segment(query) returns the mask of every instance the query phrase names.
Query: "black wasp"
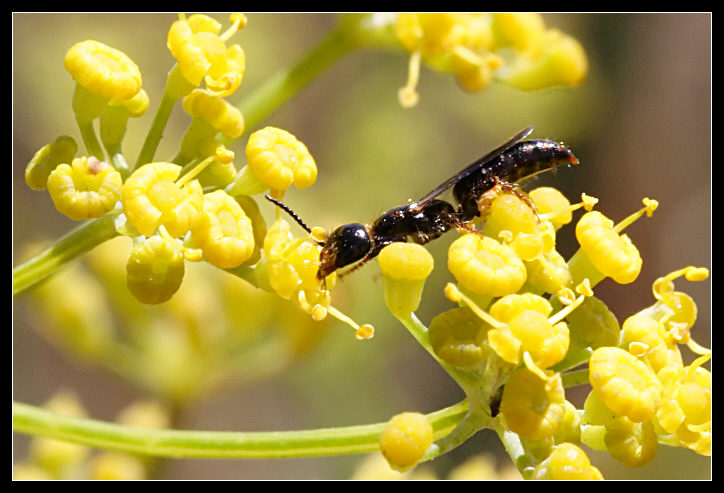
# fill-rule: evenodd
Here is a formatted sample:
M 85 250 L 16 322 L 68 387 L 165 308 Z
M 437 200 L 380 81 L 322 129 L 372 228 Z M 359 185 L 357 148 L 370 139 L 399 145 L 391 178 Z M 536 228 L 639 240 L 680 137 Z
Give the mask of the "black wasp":
M 461 171 L 417 201 L 387 211 L 371 224 L 352 223 L 341 226 L 334 230 L 326 241 L 321 242 L 320 263 L 317 278 L 323 279 L 340 268 L 356 263 L 347 273 L 357 269 L 378 255 L 383 248 L 391 243 L 412 241 L 419 244 L 426 244 L 451 229 L 471 230 L 467 223 L 484 214 L 492 198 L 504 189 L 519 194 L 516 183 L 544 171 L 563 165 L 578 164 L 578 160 L 569 149 L 562 144 L 547 139 L 522 141 L 534 130 L 531 126 L 520 131 L 505 143 Z M 295 214 L 287 206 L 267 195 L 266 197 L 288 213 L 309 233 L 311 229 Z M 458 205 L 457 210 L 452 204 L 436 198 L 452 186 L 453 195 Z

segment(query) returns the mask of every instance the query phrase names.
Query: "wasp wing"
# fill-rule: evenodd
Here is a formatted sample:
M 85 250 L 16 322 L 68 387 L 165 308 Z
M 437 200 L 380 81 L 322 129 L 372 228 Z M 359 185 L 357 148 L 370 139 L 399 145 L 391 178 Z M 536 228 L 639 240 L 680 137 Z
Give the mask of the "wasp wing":
M 440 185 L 415 203 L 419 207 L 421 207 L 466 177 L 480 169 L 492 160 L 528 136 L 534 129 L 533 125 L 518 132 L 505 143 L 487 154 Z

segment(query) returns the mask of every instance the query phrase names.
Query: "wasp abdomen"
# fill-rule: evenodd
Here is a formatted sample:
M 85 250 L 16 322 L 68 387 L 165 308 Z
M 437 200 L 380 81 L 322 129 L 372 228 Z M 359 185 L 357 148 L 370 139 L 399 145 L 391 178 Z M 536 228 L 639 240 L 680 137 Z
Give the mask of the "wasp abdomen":
M 460 205 L 459 212 L 463 221 L 469 221 L 479 215 L 478 202 L 482 195 L 500 182 L 511 184 L 516 183 L 544 171 L 563 165 L 577 164 L 578 160 L 569 149 L 562 144 L 549 140 L 532 140 L 521 142 L 516 144 L 487 163 L 478 170 L 459 181 L 453 188 L 453 194 Z

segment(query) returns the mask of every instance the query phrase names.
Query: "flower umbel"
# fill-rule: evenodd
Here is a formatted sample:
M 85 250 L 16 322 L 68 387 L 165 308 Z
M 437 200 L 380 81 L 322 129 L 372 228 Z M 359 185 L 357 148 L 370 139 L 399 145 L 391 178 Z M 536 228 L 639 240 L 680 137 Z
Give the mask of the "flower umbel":
M 62 405 L 55 413 L 17 402 L 13 408 L 15 430 L 71 440 L 83 445 L 34 444 L 23 474 L 56 478 L 144 479 L 153 461 L 135 456 L 269 458 L 381 450 L 391 467 L 404 472 L 450 451 L 488 428 L 496 432 L 522 477 L 546 479 L 601 479 L 579 444 L 602 451 L 631 468 L 647 464 L 662 446 L 674 446 L 706 456 L 711 455 L 711 350 L 696 342 L 697 304 L 678 284 L 708 279 L 708 269 L 690 266 L 659 277 L 652 285 L 653 299 L 621 319 L 593 288 L 606 277 L 633 290 L 647 250 L 622 233 L 628 225 L 655 210 L 658 202 L 644 198 L 644 207 L 615 224 L 586 193 L 576 205 L 551 186 L 525 193 L 516 182 L 546 168 L 539 147 L 508 141 L 510 152 L 498 150 L 501 164 L 466 168 L 427 196 L 436 200 L 392 209 L 373 223 L 350 225 L 369 236 L 361 249 L 333 241 L 319 228 L 310 228 L 279 200 L 293 184 L 302 191 L 316 182 L 318 167 L 307 146 L 286 129 L 260 126 L 280 105 L 347 52 L 363 47 L 407 52 L 408 82 L 399 94 L 403 107 L 417 104 L 423 66 L 450 75 L 467 91 L 479 91 L 496 81 L 525 90 L 580 84 L 588 69 L 581 44 L 532 13 L 387 13 L 341 15 L 339 24 L 316 48 L 233 103 L 224 99 L 236 93 L 248 69 L 245 51 L 230 40 L 247 22 L 242 14 L 232 14 L 227 31 L 212 16 L 180 14 L 167 33 L 167 46 L 176 60 L 159 101 L 142 83 L 141 72 L 125 53 L 90 39 L 69 48 L 64 64 L 76 83 L 71 106 L 82 140 L 61 136 L 37 152 L 26 168 L 25 182 L 36 191 L 46 189 L 59 212 L 81 223 L 66 235 L 13 270 L 14 295 L 37 283 L 38 328 L 64 351 L 109 370 L 172 404 L 175 410 L 226 383 L 252 382 L 287 369 L 325 337 L 328 314 L 352 327 L 357 339 L 371 339 L 374 327 L 358 324 L 331 304 L 339 253 L 365 251 L 345 274 L 366 263 L 380 268 L 385 306 L 436 363 L 461 387 L 465 400 L 429 414 L 401 413 L 385 423 L 339 429 L 261 433 L 170 430 L 176 425 L 159 408 L 129 413 L 112 426 L 81 418 L 63 417 Z M 448 240 L 446 296 L 454 305 L 432 314 L 431 292 L 434 247 Z M 151 108 L 156 110 L 135 162 L 127 165 L 128 124 Z M 161 139 L 175 134 L 165 127 L 180 105 L 190 126 L 162 161 L 153 157 L 168 151 Z M 580 248 L 571 258 L 557 244 L 572 222 Z M 591 385 L 581 410 L 566 399 L 566 387 Z M 279 211 L 287 211 L 307 233 L 296 236 Z M 88 259 L 50 279 L 58 268 L 85 253 Z M 352 311 L 367 301 L 366 292 L 354 291 Z M 256 195 L 264 193 L 280 207 L 272 212 Z M 473 184 L 463 202 L 454 183 Z M 92 453 L 85 446 L 107 446 L 115 451 Z M 268 228 L 264 214 L 277 213 Z M 240 143 L 246 126 L 253 133 Z M 449 204 L 439 190 L 456 198 Z
M 575 86 L 581 83 L 587 72 L 587 61 L 585 53 L 579 42 L 555 29 L 547 29 L 541 15 L 534 13 L 404 13 L 396 15 L 395 33 L 399 42 L 410 55 L 408 84 L 400 91 L 400 102 L 403 107 L 415 106 L 419 98 L 416 91 L 421 61 L 436 71 L 452 73 L 463 88 L 470 91 L 478 91 L 488 86 L 494 79 L 524 90 L 531 90 L 559 86 Z

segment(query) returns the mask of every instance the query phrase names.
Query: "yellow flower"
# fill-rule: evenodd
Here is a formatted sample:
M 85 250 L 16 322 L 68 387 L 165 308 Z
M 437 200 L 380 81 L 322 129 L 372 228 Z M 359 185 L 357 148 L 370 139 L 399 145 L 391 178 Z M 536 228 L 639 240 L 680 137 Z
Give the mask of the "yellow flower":
M 533 286 L 550 294 L 555 294 L 563 289 L 572 287 L 573 283 L 573 279 L 567 264 L 562 255 L 554 249 L 549 252 L 544 252 L 539 256 L 525 263 L 527 271 L 527 282 Z
M 510 13 L 497 13 L 493 14 L 493 21 L 491 27 L 493 38 L 491 41 L 497 47 L 503 47 L 510 46 L 520 51 L 528 50 L 538 45 L 545 34 L 546 28 L 542 15 L 537 13 L 531 13 L 514 12 Z
M 628 318 L 623 325 L 623 341 L 624 347 L 628 347 L 629 351 L 647 362 L 655 373 L 668 366 L 684 366 L 676 341 L 666 340 L 664 327 L 656 320 L 640 312 Z
M 576 226 L 576 236 L 581 247 L 592 264 L 605 276 L 610 277 L 615 281 L 621 284 L 627 284 L 632 282 L 637 278 L 642 266 L 642 260 L 638 250 L 627 235 L 619 235 L 614 226 L 613 222 L 598 211 L 591 211 L 583 215 Z
M 331 273 L 324 281 L 320 281 L 317 276 L 320 263 L 320 252 L 322 248 L 312 235 L 305 238 L 295 238 L 291 232 L 289 222 L 279 218 L 268 230 L 263 242 L 265 256 L 255 269 L 261 287 L 269 291 L 273 291 L 283 298 L 295 300 L 302 309 L 311 315 L 314 320 L 323 320 L 328 314 L 349 325 L 354 329 L 356 338 L 360 340 L 372 338 L 374 334 L 374 328 L 369 324 L 360 325 L 350 318 L 330 305 L 330 292 L 336 280 L 336 273 Z
M 663 401 L 656 414 L 657 421 L 666 432 L 673 434 L 685 446 L 701 455 L 711 456 L 711 423 L 712 387 L 711 372 L 700 365 L 708 359 L 708 354 L 697 359 L 692 365 L 685 367 L 667 367 L 658 374 L 664 386 Z
M 383 248 L 378 257 L 379 264 L 383 275 L 383 286 L 385 303 L 388 308 L 395 316 L 406 317 L 418 308 L 425 280 L 430 274 L 433 268 L 433 257 L 423 246 L 413 243 L 396 242 Z
M 578 41 L 552 28 L 543 35 L 538 46 L 525 52 L 520 53 L 512 60 L 510 64 L 496 72 L 496 77 L 502 81 L 523 90 L 534 90 L 558 86 L 575 86 L 580 85 L 587 75 L 588 64 L 584 49 Z
M 181 245 L 178 241 L 164 236 L 155 235 L 143 240 L 134 247 L 128 260 L 126 268 L 128 289 L 140 302 L 148 304 L 156 304 L 168 301 L 178 290 L 182 282 L 185 271 L 184 257 Z
M 251 257 L 254 247 L 254 240 L 251 221 L 236 201 L 222 190 L 217 190 L 204 196 L 203 206 L 192 227 L 192 236 L 197 245 L 201 248 L 207 261 L 221 268 L 233 268 L 240 265 Z
M 221 24 L 206 15 L 194 14 L 187 18 L 183 17 L 173 23 L 167 36 L 167 46 L 176 60 L 185 79 L 194 86 L 199 86 L 202 81 L 206 81 L 206 89 L 216 96 L 225 97 L 233 94 L 241 84 L 245 70 L 245 55 L 243 49 L 237 44 L 227 47 L 225 43 L 237 30 L 245 25 L 247 19 L 239 13 L 231 16 L 232 27 L 220 36 Z
M 109 100 L 117 99 L 124 100 L 132 98 L 141 90 L 142 80 L 139 68 L 127 55 L 120 51 L 93 40 L 88 40 L 74 44 L 68 51 L 65 58 L 65 67 L 77 83 L 91 92 Z
M 616 417 L 609 423 L 605 425 L 605 431 L 604 442 L 607 450 L 613 458 L 630 467 L 641 467 L 652 460 L 658 449 L 658 441 L 653 423 L 649 420 L 642 422 L 633 422 L 625 417 Z
M 550 187 L 538 187 L 527 194 L 534 203 L 539 216 L 550 221 L 556 230 L 571 222 L 572 218 L 572 207 L 568 199 L 557 189 Z
M 128 222 L 139 232 L 146 236 L 152 236 L 159 226 L 163 225 L 172 237 L 179 237 L 189 230 L 203 205 L 203 192 L 197 180 L 181 183 L 176 182 L 181 171 L 181 166 L 165 162 L 157 162 L 145 165 L 134 172 L 123 185 L 121 197 Z
M 548 368 L 563 359 L 568 349 L 569 341 L 569 332 L 565 322 L 552 323 L 549 316 L 553 309 L 549 302 L 545 298 L 529 293 L 518 295 L 508 295 L 497 301 L 490 307 L 490 315 L 502 324 L 488 331 L 488 340 L 490 345 L 505 361 L 515 364 L 519 363 L 527 352 L 530 356 L 532 363 L 538 368 L 543 369 Z
M 431 345 L 436 355 L 446 362 L 460 368 L 471 368 L 484 360 L 487 352 L 485 343 L 487 339 L 488 324 L 482 321 L 467 307 L 462 307 L 446 311 L 437 316 L 431 321 L 428 333 Z
M 273 191 L 284 191 L 293 184 L 300 189 L 308 188 L 316 181 L 317 173 L 316 163 L 305 145 L 289 132 L 275 127 L 266 127 L 250 135 L 246 148 L 246 153 L 249 167 L 258 179 Z
M 387 426 L 380 436 L 380 449 L 391 468 L 400 472 L 410 469 L 417 464 L 433 441 L 433 431 L 432 426 L 423 414 L 411 412 L 405 412 L 395 416 L 388 422 Z
M 82 220 L 102 216 L 113 208 L 120 198 L 122 182 L 120 173 L 111 166 L 91 156 L 73 159 L 71 165 L 65 164 L 60 164 L 50 173 L 47 183 L 48 190 L 56 207 L 60 212 L 74 220 Z
M 60 136 L 54 141 L 46 145 L 37 151 L 26 167 L 25 174 L 25 180 L 27 185 L 34 190 L 45 190 L 47 186 L 47 181 L 50 174 L 59 164 L 71 162 L 77 151 L 77 145 L 74 139 L 68 136 Z
M 595 350 L 589 361 L 589 379 L 592 386 L 603 403 L 618 415 L 626 417 L 634 422 L 643 422 L 653 417 L 660 403 L 662 386 L 651 369 L 644 363 L 629 353 L 619 348 L 613 347 L 603 347 Z
M 462 286 L 474 293 L 496 297 L 517 292 L 524 284 L 527 276 L 525 266 L 518 256 L 508 247 L 499 243 L 494 239 L 476 234 L 466 234 L 454 241 L 448 249 L 448 269 Z
M 420 65 L 422 61 L 435 70 L 454 74 L 461 87 L 471 91 L 481 90 L 496 79 L 526 90 L 562 85 L 579 85 L 587 73 L 587 60 L 581 45 L 575 40 L 554 29 L 547 29 L 540 14 L 528 13 L 402 13 L 397 15 L 394 30 L 398 41 L 410 55 L 407 85 L 400 90 L 400 101 L 403 107 L 414 106 L 418 100 L 416 89 L 419 78 Z
M 642 312 L 658 321 L 663 326 L 662 336 L 668 345 L 685 344 L 695 353 L 701 355 L 710 353 L 710 351 L 696 343 L 691 337 L 690 330 L 696 320 L 698 311 L 697 306 L 693 299 L 685 293 L 674 290 L 673 280 L 678 277 L 683 276 L 688 280 L 693 282 L 706 280 L 709 274 L 708 269 L 690 266 L 670 273 L 663 277 L 657 279 L 653 284 L 653 293 L 658 302 L 642 311 Z
M 140 89 L 136 95 L 128 99 L 120 100 L 116 99 L 109 102 L 109 106 L 120 106 L 125 109 L 130 117 L 136 118 L 145 114 L 149 106 L 149 97 L 145 90 Z
M 569 353 L 573 353 L 586 347 L 596 348 L 604 346 L 615 346 L 619 344 L 620 328 L 618 320 L 611 310 L 599 299 L 592 296 L 584 299 L 580 306 L 566 317 L 571 335 Z
M 318 259 L 320 247 L 304 239 L 296 239 L 292 236 L 289 223 L 280 219 L 269 228 L 264 243 L 264 248 L 266 255 L 270 262 L 269 280 L 275 291 L 284 298 L 289 299 L 305 284 L 307 288 L 317 288 L 320 283 L 316 278 L 316 272 L 318 268 Z
M 583 450 L 572 443 L 565 442 L 556 446 L 554 450 L 549 457 L 535 468 L 532 479 L 573 480 L 602 480 L 603 476 L 597 468 L 591 464 L 589 459 Z
M 523 368 L 512 374 L 504 388 L 500 409 L 502 415 L 508 428 L 524 438 L 535 440 L 541 440 L 553 436 L 558 430 L 563 420 L 565 413 L 565 394 L 560 375 L 556 374 L 547 379 L 541 379 L 537 374 Z
M 225 136 L 232 139 L 239 137 L 244 132 L 244 121 L 241 112 L 236 108 L 221 98 L 204 89 L 194 89 L 190 94 L 183 99 L 183 108 L 189 114 L 206 122 L 219 132 Z
M 538 258 L 543 254 L 552 252 L 555 246 L 555 228 L 551 222 L 539 220 L 530 205 L 515 194 L 500 194 L 486 210 L 485 223 L 481 231 L 486 235 L 492 237 L 507 237 L 506 243 L 523 261 L 529 261 Z

